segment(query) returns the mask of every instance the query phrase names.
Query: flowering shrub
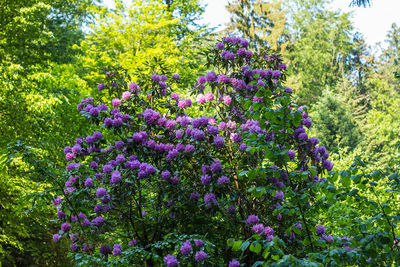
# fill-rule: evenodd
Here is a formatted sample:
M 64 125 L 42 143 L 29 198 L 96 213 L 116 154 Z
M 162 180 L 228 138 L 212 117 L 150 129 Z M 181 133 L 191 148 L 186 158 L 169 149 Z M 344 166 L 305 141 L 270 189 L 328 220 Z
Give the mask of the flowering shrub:
M 86 98 L 77 107 L 79 112 L 93 122 L 93 131 L 89 136 L 77 138 L 75 143 L 64 150 L 68 163 L 64 180 L 63 196 L 55 198 L 53 203 L 57 208 L 57 217 L 60 222 L 60 231 L 53 236 L 55 243 L 64 238 L 71 240 L 71 250 L 77 264 L 146 265 L 164 264 L 168 266 L 204 265 L 209 266 L 223 264 L 231 266 L 290 264 L 311 266 L 313 261 L 323 263 L 332 249 L 341 259 L 341 263 L 354 261 L 355 245 L 351 238 L 333 236 L 316 216 L 323 200 L 317 191 L 330 185 L 323 176 L 334 165 L 328 160 L 329 154 L 316 138 L 309 138 L 307 130 L 312 124 L 305 107 L 297 107 L 292 100 L 292 90 L 282 85 L 285 77 L 286 66 L 278 55 L 262 51 L 254 53 L 247 49 L 249 43 L 242 38 L 226 37 L 208 52 L 209 64 L 214 70 L 199 78 L 193 90 L 197 101 L 181 97 L 171 89 L 179 87 L 179 75 L 168 76 L 155 74 L 134 83 L 129 81 L 129 75 L 121 71 L 107 71 L 105 81 L 97 86 L 104 97 L 97 100 Z M 192 117 L 201 110 L 202 116 Z

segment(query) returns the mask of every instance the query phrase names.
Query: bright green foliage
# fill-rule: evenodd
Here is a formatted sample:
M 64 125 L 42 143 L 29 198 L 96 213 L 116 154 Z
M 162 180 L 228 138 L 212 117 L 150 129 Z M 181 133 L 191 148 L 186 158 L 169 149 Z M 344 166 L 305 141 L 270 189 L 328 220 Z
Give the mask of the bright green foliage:
M 81 49 L 87 53 L 82 59 L 83 67 L 90 70 L 91 79 L 98 69 L 118 64 L 133 74 L 133 79 L 138 80 L 143 76 L 158 73 L 172 74 L 177 72 L 183 77 L 188 77 L 185 83 L 191 78 L 195 77 L 199 70 L 199 55 L 201 30 L 194 23 L 194 18 L 203 11 L 197 0 L 189 1 L 184 5 L 178 1 L 166 1 L 169 5 L 159 1 L 152 1 L 138 0 L 133 2 L 131 6 L 127 7 L 119 3 L 116 10 L 107 13 L 93 25 L 92 32 L 82 44 Z
M 391 240 L 398 240 L 400 236 L 398 225 L 400 218 L 398 209 L 399 205 L 400 181 L 398 170 L 387 176 L 379 171 L 368 172 L 364 169 L 367 167 L 358 157 L 349 168 L 338 172 L 331 172 L 328 179 L 332 184 L 328 185 L 324 190 L 326 194 L 326 203 L 320 218 L 327 222 L 331 229 L 338 227 L 336 234 L 344 237 L 355 236 L 351 243 L 361 244 L 362 250 L 358 252 L 353 250 L 353 257 L 358 258 L 366 264 L 391 266 L 393 260 L 398 263 L 400 259 L 399 246 Z M 335 259 L 338 267 L 340 264 L 339 259 Z
M 230 1 L 226 7 L 231 15 L 229 27 L 227 29 L 229 32 L 238 33 L 250 41 L 250 42 L 255 48 L 266 47 L 282 52 L 287 48 L 288 43 L 284 35 L 285 25 L 286 19 L 281 7 L 281 1 L 277 1 L 270 3 L 260 0 L 236 0 L 234 1 Z
M 91 11 L 92 4 L 96 0 L 43 0 L 39 1 L 31 0 L 18 1 L 10 0 L 3 0 L 0 4 L 0 59 L 4 65 L 4 60 L 13 62 L 27 67 L 37 63 L 45 65 L 49 61 L 64 62 L 71 60 L 71 56 L 77 51 L 71 47 L 78 42 L 84 36 L 80 27 L 87 19 Z
M 393 24 L 391 30 L 388 32 L 387 39 L 388 48 L 383 51 L 380 61 L 376 67 L 376 71 L 368 75 L 365 83 L 366 91 L 369 99 L 368 104 L 368 111 L 358 123 L 365 139 L 360 145 L 360 150 L 363 151 L 362 158 L 368 163 L 368 167 L 382 169 L 388 172 L 392 163 L 400 157 L 400 143 L 398 135 L 400 128 L 400 97 L 399 93 L 400 83 L 395 77 L 395 72 L 400 70 L 400 63 L 398 59 L 400 55 L 400 31 L 397 25 Z
M 1 1 L 0 6 L 0 114 L 2 121 L 0 128 L 1 135 L 0 142 L 0 200 L 0 261 L 7 266 L 15 264 L 20 266 L 33 265 L 40 266 L 57 265 L 57 259 L 66 264 L 65 253 L 60 252 L 61 246 L 53 246 L 48 231 L 52 226 L 49 215 L 48 202 L 37 206 L 32 200 L 34 196 L 41 198 L 38 193 L 48 187 L 50 181 L 44 170 L 58 167 L 58 163 L 63 156 L 62 149 L 72 132 L 81 134 L 86 125 L 76 120 L 77 116 L 68 112 L 71 104 L 75 105 L 87 88 L 86 82 L 79 77 L 70 63 L 77 51 L 72 45 L 79 43 L 83 36 L 81 26 L 88 18 L 93 1 Z M 44 160 L 41 167 L 34 166 L 27 161 L 40 158 Z
M 290 2 L 289 9 L 289 13 L 291 17 L 289 29 L 292 35 L 292 48 L 290 52 L 287 56 L 289 60 L 288 68 L 290 71 L 288 75 L 288 85 L 294 89 L 299 98 L 299 104 L 313 105 L 318 99 L 326 88 L 333 88 L 342 75 L 342 72 L 348 69 L 347 61 L 352 49 L 352 32 L 353 28 L 348 13 L 341 13 L 327 10 L 326 5 L 329 1 L 321 0 L 314 1 L 308 0 L 296 0 Z

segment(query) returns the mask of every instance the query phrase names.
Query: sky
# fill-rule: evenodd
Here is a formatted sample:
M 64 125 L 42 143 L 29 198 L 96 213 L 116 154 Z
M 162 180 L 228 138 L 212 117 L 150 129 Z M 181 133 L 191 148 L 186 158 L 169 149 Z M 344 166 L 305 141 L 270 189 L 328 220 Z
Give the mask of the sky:
M 385 47 L 384 42 L 387 32 L 390 28 L 392 23 L 394 22 L 400 25 L 400 0 L 372 0 L 372 4 L 371 7 L 349 7 L 350 0 L 333 0 L 331 6 L 333 10 L 340 10 L 344 12 L 353 12 L 353 16 L 352 19 L 357 30 L 362 33 L 368 44 L 372 46 L 379 42 Z M 226 24 L 229 20 L 229 13 L 226 11 L 225 6 L 228 2 L 228 0 L 201 0 L 203 4 L 207 5 L 205 12 L 201 21 L 203 23 L 208 24 L 213 27 L 222 26 Z M 113 0 L 104 0 L 105 5 L 109 7 L 113 7 Z M 124 0 L 125 3 L 132 2 L 128 0 Z
M 371 7 L 349 7 L 350 0 L 333 0 L 331 6 L 334 11 L 339 9 L 344 12 L 353 12 L 353 16 L 352 19 L 356 28 L 364 35 L 368 44 L 374 45 L 378 42 L 384 43 L 387 31 L 390 29 L 392 23 L 394 22 L 400 25 L 400 0 L 372 0 L 372 4 Z M 202 0 L 203 3 L 207 5 L 205 13 L 201 22 L 210 24 L 210 26 L 215 27 L 226 24 L 229 20 L 229 15 L 225 8 L 228 0 Z

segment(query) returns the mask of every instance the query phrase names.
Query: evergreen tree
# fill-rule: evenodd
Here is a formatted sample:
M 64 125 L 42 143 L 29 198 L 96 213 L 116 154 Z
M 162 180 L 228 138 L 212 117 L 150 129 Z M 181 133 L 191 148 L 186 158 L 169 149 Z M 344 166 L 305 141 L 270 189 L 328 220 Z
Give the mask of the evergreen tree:
M 233 0 L 235 1 L 230 1 L 226 7 L 231 15 L 230 22 L 227 30 L 231 32 L 237 32 L 250 41 L 250 43 L 254 44 L 255 48 L 268 47 L 274 50 L 280 50 L 280 52 L 284 51 L 288 44 L 287 39 L 285 36 L 285 15 L 281 8 L 281 1 L 277 1 L 269 3 L 261 0 Z
M 324 90 L 322 97 L 319 100 L 313 107 L 311 113 L 311 117 L 313 120 L 312 132 L 319 138 L 321 144 L 325 146 L 334 153 L 338 153 L 342 149 L 346 148 L 348 151 L 352 151 L 358 144 L 360 140 L 360 133 L 357 125 L 352 116 L 351 108 L 342 97 L 328 90 Z

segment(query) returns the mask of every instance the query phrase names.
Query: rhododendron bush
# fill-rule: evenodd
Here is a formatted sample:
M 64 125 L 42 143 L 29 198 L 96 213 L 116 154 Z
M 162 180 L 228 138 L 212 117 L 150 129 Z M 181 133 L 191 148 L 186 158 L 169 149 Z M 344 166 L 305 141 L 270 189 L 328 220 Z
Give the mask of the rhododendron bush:
M 207 266 L 249 266 L 281 264 L 309 265 L 327 262 L 326 254 L 337 255 L 337 263 L 352 262 L 355 256 L 360 254 L 352 237 L 332 235 L 317 215 L 326 198 L 320 191 L 333 186 L 324 178 L 334 165 L 329 161 L 329 154 L 316 138 L 307 135 L 312 123 L 305 108 L 294 105 L 291 89 L 284 86 L 286 66 L 278 55 L 265 50 L 254 53 L 248 49 L 248 42 L 242 38 L 226 37 L 207 53 L 208 64 L 213 70 L 193 82 L 192 98 L 179 95 L 185 88 L 179 88 L 179 74 L 168 77 L 161 73 L 131 81 L 129 75 L 122 70 L 107 69 L 105 81 L 97 86 L 101 96 L 97 99 L 85 98 L 77 107 L 79 112 L 93 123 L 93 132 L 65 148 L 67 164 L 64 180 L 63 192 L 54 201 L 61 230 L 53 236 L 54 241 L 68 238 L 72 255 L 77 263 L 82 265 L 105 264 L 120 266 L 128 265 Z M 358 259 L 367 263 L 368 256 L 361 255 Z

